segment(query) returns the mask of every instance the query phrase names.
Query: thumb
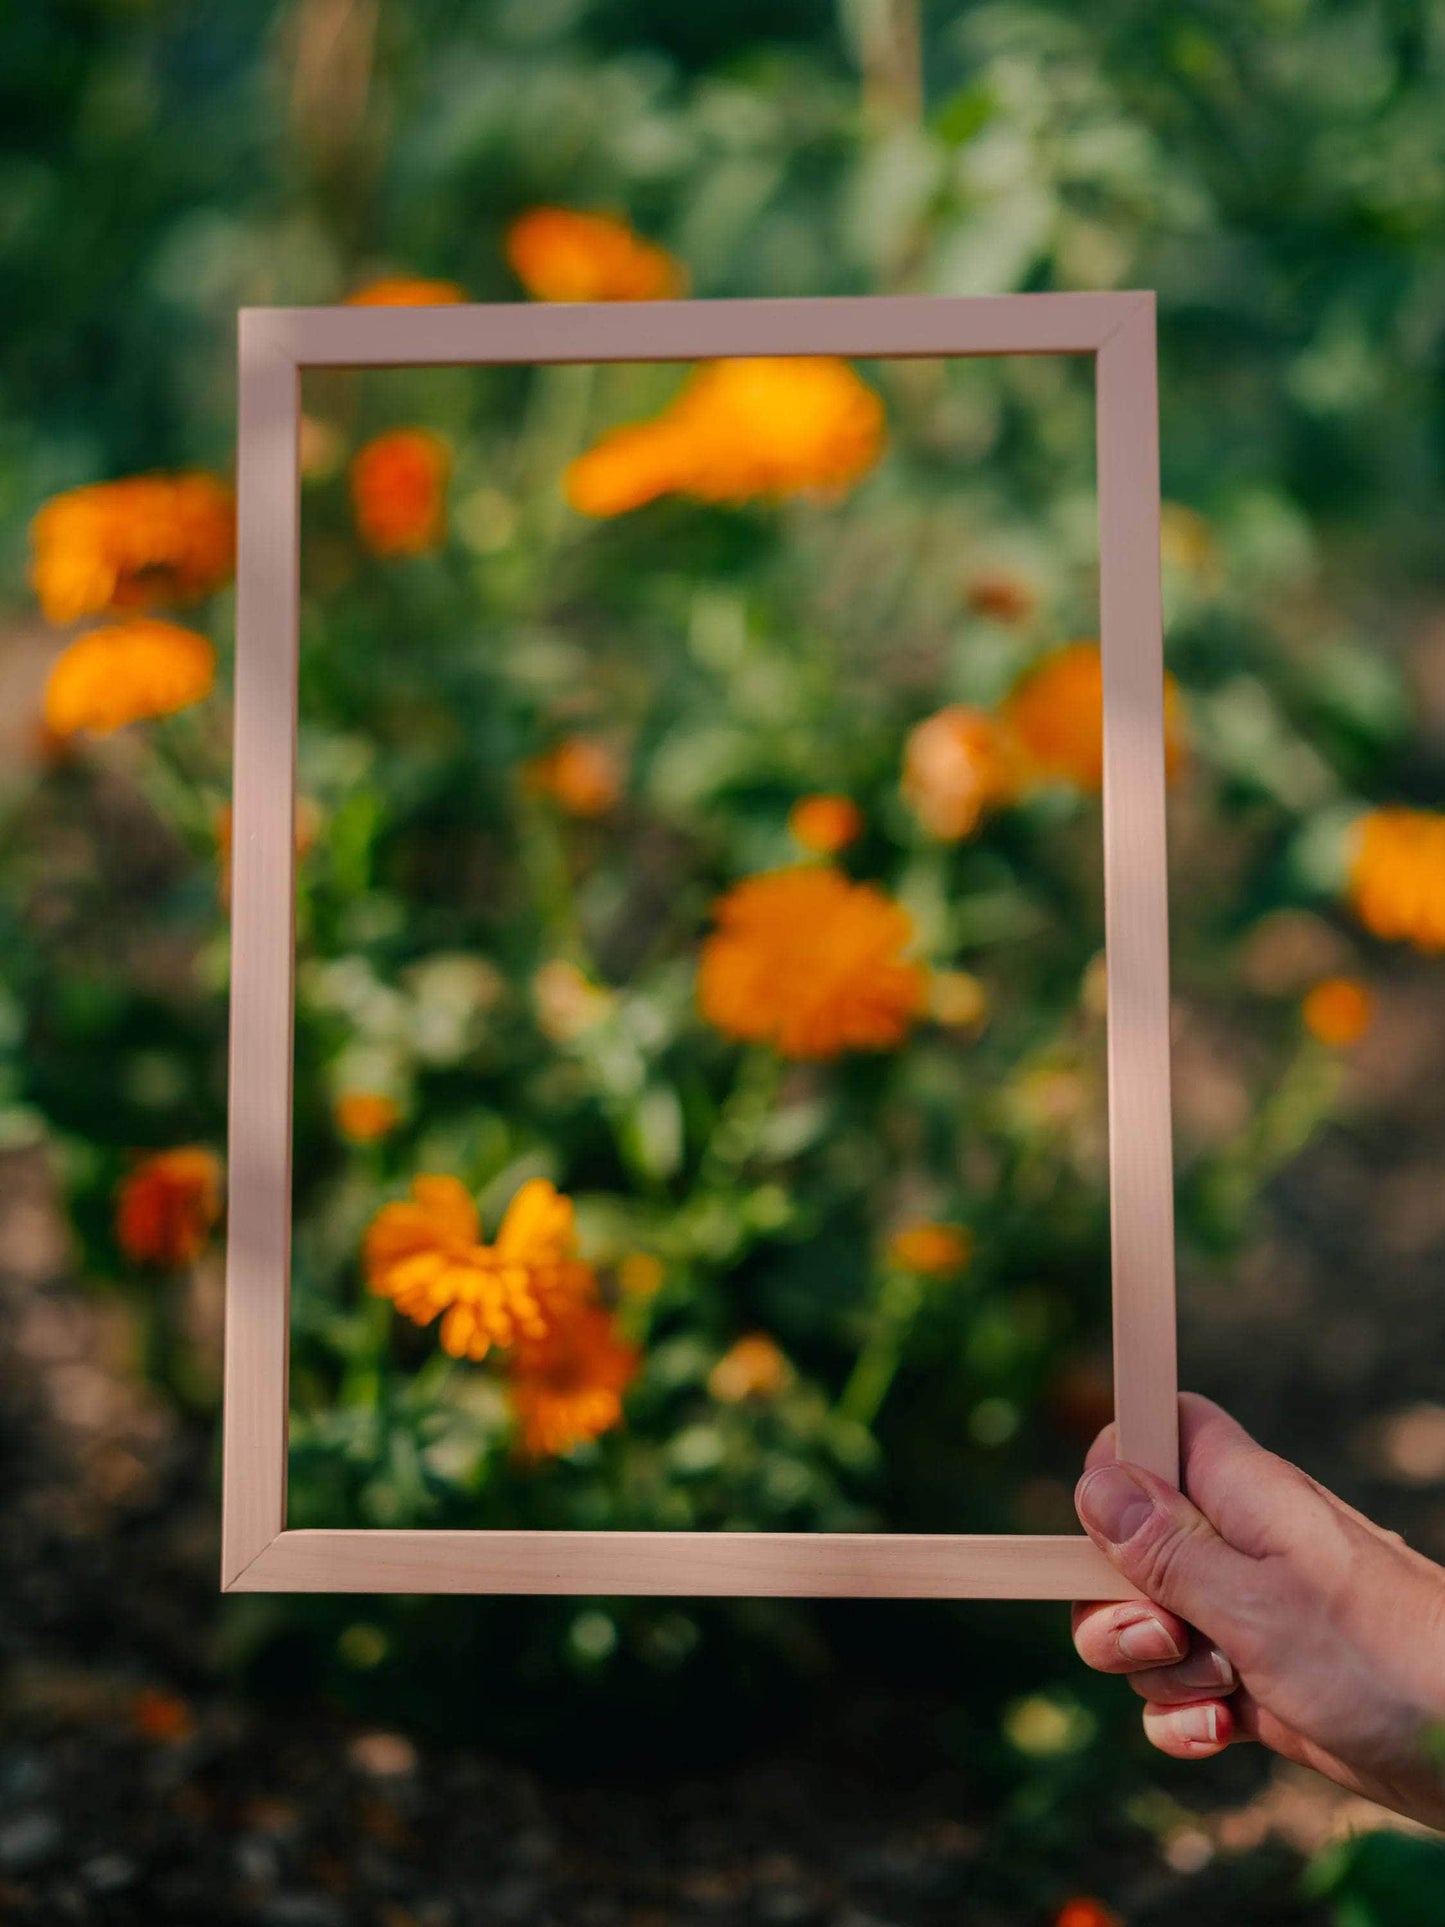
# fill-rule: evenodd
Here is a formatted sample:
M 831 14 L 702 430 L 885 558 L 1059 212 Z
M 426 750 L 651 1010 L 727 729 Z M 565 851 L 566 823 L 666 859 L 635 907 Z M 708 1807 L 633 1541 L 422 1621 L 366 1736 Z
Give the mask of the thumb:
M 1076 1506 L 1085 1530 L 1120 1572 L 1152 1600 L 1194 1624 L 1209 1637 L 1227 1646 L 1235 1605 L 1251 1597 L 1258 1585 L 1257 1562 L 1230 1545 L 1188 1498 L 1154 1474 L 1131 1464 L 1108 1462 L 1086 1473 L 1077 1487 Z

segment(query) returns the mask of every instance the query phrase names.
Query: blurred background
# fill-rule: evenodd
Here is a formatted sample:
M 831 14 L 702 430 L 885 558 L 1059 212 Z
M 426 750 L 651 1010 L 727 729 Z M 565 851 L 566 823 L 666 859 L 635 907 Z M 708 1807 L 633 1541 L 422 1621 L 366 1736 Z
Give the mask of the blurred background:
M 223 1293 L 235 317 L 239 305 L 1147 288 L 1159 293 L 1182 1376 L 1354 1502 L 1444 1557 L 1445 609 L 1439 546 L 1445 437 L 1445 31 L 1435 10 L 1397 0 L 962 5 L 920 0 L 530 0 L 530 4 L 81 0 L 0 19 L 0 1205 L 0 1914 L 21 1921 L 506 1922 L 1431 1922 L 1445 1906 L 1442 1850 L 1367 1806 L 1244 1749 L 1188 1771 L 1143 1746 L 1133 1695 L 1078 1668 L 1058 1608 L 219 1596 L 216 1425 Z M 1073 1471 L 1110 1410 L 1093 404 L 1085 363 L 1006 358 L 986 363 L 778 364 L 310 374 L 305 385 L 290 1519 L 299 1524 L 1069 1531 Z

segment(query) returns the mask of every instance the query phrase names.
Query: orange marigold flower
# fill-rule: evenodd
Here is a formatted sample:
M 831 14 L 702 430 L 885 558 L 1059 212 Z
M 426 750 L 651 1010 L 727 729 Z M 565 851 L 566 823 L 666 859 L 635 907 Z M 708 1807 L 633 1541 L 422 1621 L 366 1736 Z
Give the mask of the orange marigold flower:
M 975 575 L 966 585 L 966 595 L 969 606 L 974 613 L 1001 623 L 1021 624 L 1027 621 L 1037 607 L 1037 596 L 1031 584 L 1021 576 L 1007 570 L 988 570 Z
M 424 1326 L 441 1313 L 440 1342 L 449 1355 L 481 1360 L 492 1346 L 545 1337 L 556 1321 L 590 1293 L 595 1283 L 592 1270 L 576 1256 L 574 1206 L 546 1180 L 532 1179 L 511 1200 L 493 1245 L 481 1244 L 478 1208 L 464 1186 L 454 1177 L 425 1175 L 413 1180 L 410 1201 L 387 1204 L 376 1214 L 364 1240 L 363 1261 L 370 1291 L 393 1300 L 399 1312 Z
M 788 828 L 795 841 L 813 854 L 825 857 L 832 856 L 856 841 L 864 830 L 864 816 L 856 803 L 846 796 L 831 794 L 815 794 L 800 799 L 793 805 L 788 818 Z
M 203 699 L 213 687 L 216 656 L 212 642 L 196 631 L 153 618 L 141 617 L 83 634 L 69 645 L 52 666 L 45 693 L 43 715 L 46 728 L 62 738 L 84 730 L 101 736 L 133 722 L 170 715 Z
M 383 1093 L 362 1090 L 344 1092 L 338 1095 L 333 1108 L 333 1116 L 339 1133 L 353 1143 L 362 1144 L 377 1142 L 391 1133 L 400 1121 L 401 1109 L 395 1099 Z
M 1067 781 L 1087 790 L 1100 791 L 1103 777 L 1103 700 L 1101 655 L 1097 641 L 1077 641 L 1050 655 L 1023 676 L 1006 701 L 1004 715 L 1036 777 L 1046 781 Z M 1172 780 L 1184 766 L 1185 745 L 1182 697 L 1174 678 L 1166 674 L 1164 692 L 1165 759 L 1167 776 Z
M 234 566 L 234 499 L 229 486 L 207 473 L 141 476 L 78 488 L 51 499 L 31 521 L 33 584 L 46 619 L 59 625 L 90 615 L 198 599 L 228 581 Z
M 854 482 L 878 459 L 885 438 L 882 401 L 844 361 L 826 357 L 764 358 L 717 360 L 695 369 L 670 405 L 652 421 L 617 428 L 570 465 L 566 478 L 567 498 L 580 513 L 600 517 L 617 515 L 674 492 L 713 502 L 739 503 L 756 498 L 779 498 L 805 491 L 839 491 Z
M 957 1224 L 923 1221 L 903 1227 L 893 1234 L 888 1245 L 888 1261 L 895 1268 L 928 1277 L 948 1277 L 960 1272 L 968 1265 L 973 1249 L 972 1233 L 965 1227 Z
M 717 928 L 703 945 L 698 980 L 698 1000 L 704 1018 L 736 1039 L 771 1043 L 784 1057 L 831 1058 L 849 1049 L 885 1049 L 899 1045 L 926 1001 L 927 973 L 903 955 L 913 936 L 912 920 L 902 907 L 871 884 L 854 883 L 831 866 L 795 866 L 744 879 L 713 906 Z
M 347 305 L 387 306 L 417 306 L 450 305 L 466 301 L 466 295 L 461 287 L 449 281 L 402 275 L 377 279 L 347 297 Z
M 607 745 L 593 738 L 572 735 L 523 766 L 523 783 L 531 793 L 550 797 L 569 815 L 587 818 L 602 816 L 615 806 L 621 795 L 626 774 L 620 759 Z
M 1360 980 L 1346 977 L 1330 977 L 1313 986 L 1302 1001 L 1302 1016 L 1306 1027 L 1319 1042 L 1332 1049 L 1344 1049 L 1356 1043 L 1370 1027 L 1375 1013 L 1374 992 Z
M 593 1303 L 576 1303 L 540 1338 L 522 1338 L 513 1357 L 510 1397 L 519 1430 L 519 1446 L 531 1458 L 560 1456 L 620 1425 L 623 1414 L 623 1395 L 638 1372 L 638 1351 L 621 1340 L 613 1316 Z
M 783 1352 L 767 1333 L 745 1334 L 714 1364 L 708 1379 L 708 1391 L 714 1399 L 724 1403 L 741 1403 L 749 1399 L 775 1396 L 786 1387 L 791 1377 L 791 1368 Z
M 199 1147 L 180 1147 L 144 1158 L 124 1179 L 118 1197 L 115 1229 L 118 1245 L 132 1262 L 177 1267 L 194 1261 L 204 1249 L 221 1211 L 221 1165 L 212 1152 Z
M 539 207 L 520 216 L 508 230 L 505 246 L 508 262 L 529 293 L 538 299 L 555 302 L 648 300 L 682 295 L 688 286 L 685 268 L 669 253 L 639 236 L 626 221 L 607 215 L 586 213 L 555 207 Z
M 446 536 L 446 492 L 452 457 L 447 442 L 428 430 L 413 427 L 387 431 L 366 444 L 352 460 L 350 480 L 354 514 L 363 541 L 376 556 L 416 555 L 440 547 Z
M 1428 953 L 1445 951 L 1445 815 L 1402 807 L 1371 810 L 1354 825 L 1347 896 L 1358 919 L 1372 934 L 1383 939 L 1405 941 Z
M 905 744 L 902 784 L 903 797 L 924 830 L 943 841 L 958 842 L 974 833 L 987 811 L 1009 804 L 1018 792 L 1018 761 L 1010 736 L 989 713 L 963 705 L 951 705 L 914 727 Z
M 1055 1917 L 1054 1927 L 1125 1927 L 1124 1918 L 1095 1898 L 1084 1896 L 1077 1896 L 1066 1901 Z

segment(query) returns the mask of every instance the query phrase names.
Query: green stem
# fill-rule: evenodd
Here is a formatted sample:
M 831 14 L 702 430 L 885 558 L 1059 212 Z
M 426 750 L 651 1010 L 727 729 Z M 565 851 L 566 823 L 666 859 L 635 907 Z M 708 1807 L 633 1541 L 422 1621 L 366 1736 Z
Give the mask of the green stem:
M 773 1051 L 756 1047 L 743 1056 L 733 1089 L 723 1103 L 699 1167 L 697 1189 L 704 1192 L 718 1187 L 735 1176 L 759 1150 L 762 1134 L 774 1108 L 782 1076 L 782 1061 Z
M 904 1349 L 923 1301 L 923 1281 L 914 1273 L 890 1271 L 883 1281 L 875 1317 L 853 1369 L 840 1395 L 837 1410 L 843 1417 L 871 1428 L 886 1398 L 902 1360 Z

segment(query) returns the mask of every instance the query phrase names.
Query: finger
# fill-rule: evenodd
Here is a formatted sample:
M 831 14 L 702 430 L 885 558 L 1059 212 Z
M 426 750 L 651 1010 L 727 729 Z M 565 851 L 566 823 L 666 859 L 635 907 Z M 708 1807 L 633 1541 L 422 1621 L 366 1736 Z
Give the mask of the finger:
M 1235 1669 L 1226 1655 L 1206 1641 L 1198 1641 L 1183 1659 L 1177 1663 L 1131 1674 L 1130 1683 L 1141 1696 L 1153 1704 L 1163 1706 L 1180 1705 L 1203 1699 L 1224 1698 L 1232 1694 L 1239 1683 Z
M 1112 1421 L 1102 1429 L 1093 1442 L 1086 1456 L 1086 1470 L 1091 1470 L 1097 1465 L 1110 1462 L 1117 1458 L 1117 1426 Z
M 1301 1470 L 1261 1446 L 1238 1422 L 1209 1400 L 1186 1392 L 1179 1398 L 1182 1489 L 1222 1536 L 1237 1549 L 1256 1557 L 1309 1544 L 1317 1535 L 1321 1510 L 1328 1501 Z
M 1114 1462 L 1088 1471 L 1077 1487 L 1076 1504 L 1086 1530 L 1116 1568 L 1149 1600 L 1201 1629 L 1212 1642 L 1241 1659 L 1239 1647 L 1269 1615 L 1259 1592 L 1270 1584 L 1273 1567 L 1249 1557 L 1226 1542 L 1207 1519 L 1183 1494 L 1144 1468 Z
M 1072 1615 L 1073 1641 L 1081 1659 L 1093 1669 L 1108 1674 L 1123 1674 L 1182 1662 L 1190 1649 L 1190 1629 L 1173 1614 L 1146 1601 L 1076 1603 Z
M 1143 1714 L 1144 1733 L 1153 1746 L 1174 1758 L 1191 1760 L 1211 1757 L 1223 1751 L 1236 1737 L 1232 1711 L 1226 1702 L 1204 1700 L 1181 1706 L 1159 1707 L 1146 1704 Z

